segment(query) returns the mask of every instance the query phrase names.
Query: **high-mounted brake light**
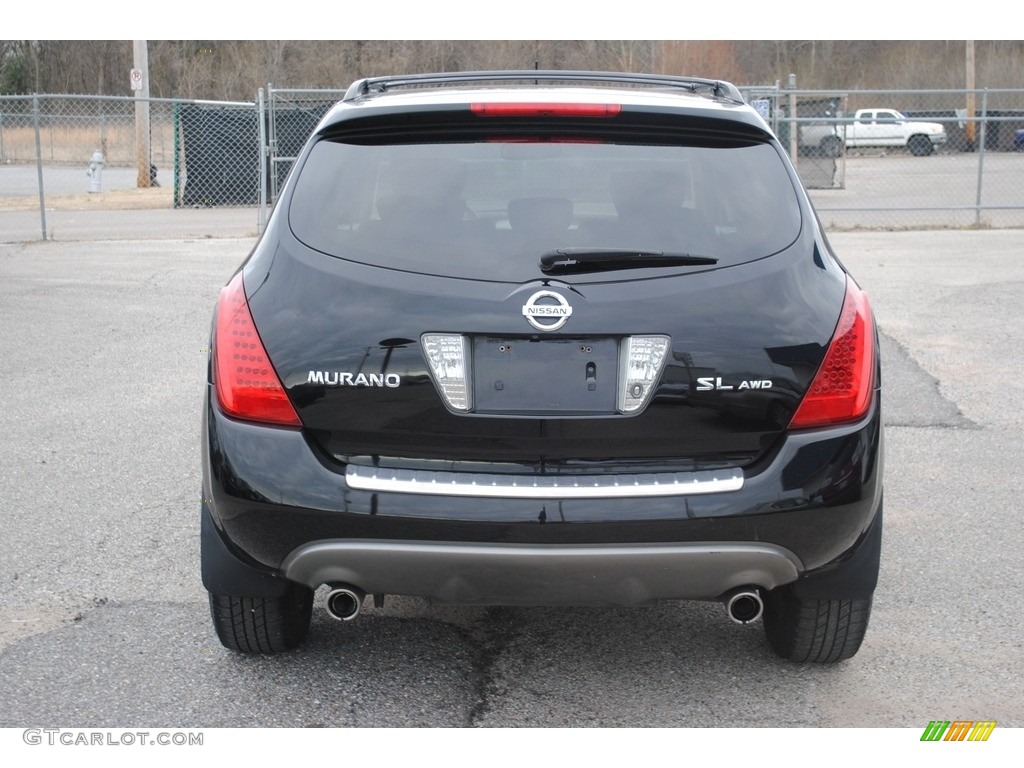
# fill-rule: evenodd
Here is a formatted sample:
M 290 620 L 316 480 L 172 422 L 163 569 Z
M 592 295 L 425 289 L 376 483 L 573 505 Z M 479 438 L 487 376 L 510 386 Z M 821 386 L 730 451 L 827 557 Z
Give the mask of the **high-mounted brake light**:
M 301 427 L 301 422 L 288 397 L 259 337 L 246 300 L 242 275 L 240 271 L 221 292 L 217 306 L 214 345 L 214 381 L 219 405 L 227 415 L 240 419 Z
M 852 279 L 847 278 L 846 293 L 840 319 L 827 352 L 804 398 L 800 404 L 790 424 L 791 429 L 825 426 L 860 419 L 869 409 L 874 388 L 876 351 L 873 320 L 867 296 Z
M 483 140 L 489 143 L 534 144 L 538 143 L 553 144 L 603 144 L 607 142 L 603 139 L 594 137 L 564 136 L 488 136 Z
M 530 117 L 543 116 L 566 117 L 613 117 L 621 113 L 621 104 L 605 104 L 558 102 L 518 102 L 514 103 L 498 102 L 471 103 L 471 112 L 482 117 Z

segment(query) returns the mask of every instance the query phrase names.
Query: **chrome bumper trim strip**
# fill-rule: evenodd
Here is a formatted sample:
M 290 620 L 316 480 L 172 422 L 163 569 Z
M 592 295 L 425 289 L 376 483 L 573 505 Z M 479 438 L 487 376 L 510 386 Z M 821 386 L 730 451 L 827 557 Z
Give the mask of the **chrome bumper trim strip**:
M 564 499 L 628 498 L 666 496 L 684 496 L 739 491 L 744 485 L 743 471 L 738 468 L 687 472 L 604 475 L 520 475 L 391 469 L 368 467 L 349 464 L 346 470 L 346 481 L 350 488 L 362 491 L 491 498 Z

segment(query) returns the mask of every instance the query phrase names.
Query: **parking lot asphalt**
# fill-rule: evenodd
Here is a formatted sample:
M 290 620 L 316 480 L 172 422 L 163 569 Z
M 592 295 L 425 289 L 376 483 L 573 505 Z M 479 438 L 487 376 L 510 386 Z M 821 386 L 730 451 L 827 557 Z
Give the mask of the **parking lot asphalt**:
M 308 643 L 290 655 L 248 658 L 223 650 L 213 634 L 198 566 L 199 432 L 206 346 L 212 309 L 219 290 L 252 247 L 252 237 L 0 244 L 0 436 L 0 494 L 4 508 L 0 554 L 0 726 L 183 727 L 252 726 L 552 726 L 915 727 L 936 719 L 996 719 L 1001 727 L 1024 726 L 1024 564 L 1020 543 L 1024 409 L 1024 241 L 1019 230 L 837 233 L 830 240 L 871 297 L 882 335 L 886 445 L 886 520 L 881 578 L 866 642 L 856 658 L 836 666 L 795 666 L 772 656 L 759 625 L 737 627 L 718 604 L 670 603 L 647 609 L 454 608 L 399 597 L 343 626 L 328 619 L 318 602 Z
M 253 240 L 258 233 L 257 209 L 250 207 L 223 207 L 219 208 L 199 208 L 140 210 L 47 210 L 45 215 L 47 240 L 67 242 L 152 239 L 240 238 Z M 34 243 L 42 241 L 42 221 L 38 210 L 0 210 L 0 243 Z

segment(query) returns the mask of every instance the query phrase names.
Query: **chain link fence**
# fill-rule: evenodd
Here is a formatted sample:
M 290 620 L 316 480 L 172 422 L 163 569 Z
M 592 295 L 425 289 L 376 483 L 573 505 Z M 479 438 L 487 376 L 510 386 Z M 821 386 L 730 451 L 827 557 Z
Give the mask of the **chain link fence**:
M 768 119 L 796 165 L 827 228 L 1024 227 L 1024 190 L 1019 182 L 1024 146 L 1024 90 L 811 91 L 770 87 L 741 88 L 746 98 Z
M 271 192 L 272 199 L 276 199 L 281 186 L 306 139 L 330 108 L 344 96 L 346 90 L 302 89 L 280 89 L 268 84 L 268 151 Z
M 255 103 L 58 95 L 0 97 L 0 213 L 36 208 L 40 218 L 40 232 L 44 240 L 48 237 L 47 212 L 175 209 L 222 206 L 256 206 L 259 202 L 261 145 L 257 128 L 258 115 Z
M 189 210 L 234 211 L 235 220 L 259 230 L 308 134 L 345 91 L 268 88 L 252 102 L 209 102 L 163 99 L 146 99 L 148 149 L 141 159 L 137 149 L 138 100 L 130 97 L 40 96 L 0 97 L 0 225 L 10 213 L 37 212 L 36 237 L 54 237 L 46 216 L 74 210 L 111 219 L 106 233 L 120 224 L 124 237 L 145 237 L 165 230 L 113 211 L 168 211 L 162 217 L 186 217 Z M 928 91 L 807 91 L 774 86 L 740 88 L 746 98 L 767 119 L 790 153 L 826 227 L 833 229 L 1024 227 L 1024 186 L 1019 182 L 1024 159 L 1024 90 Z M 62 224 L 64 237 L 82 217 Z M 30 239 L 33 235 L 13 234 L 4 239 Z

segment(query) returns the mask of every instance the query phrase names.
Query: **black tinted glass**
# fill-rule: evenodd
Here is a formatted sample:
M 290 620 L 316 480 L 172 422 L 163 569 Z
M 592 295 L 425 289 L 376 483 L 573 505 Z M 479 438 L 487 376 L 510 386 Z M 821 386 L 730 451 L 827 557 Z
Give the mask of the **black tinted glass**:
M 542 276 L 538 264 L 541 253 L 563 247 L 636 249 L 710 256 L 722 267 L 769 256 L 793 242 L 800 229 L 800 209 L 796 193 L 777 151 L 769 144 L 721 147 L 633 145 L 575 141 L 505 141 L 380 145 L 351 144 L 325 140 L 318 143 L 299 172 L 289 212 L 291 229 L 302 242 L 327 254 L 364 263 L 422 273 L 520 282 Z

